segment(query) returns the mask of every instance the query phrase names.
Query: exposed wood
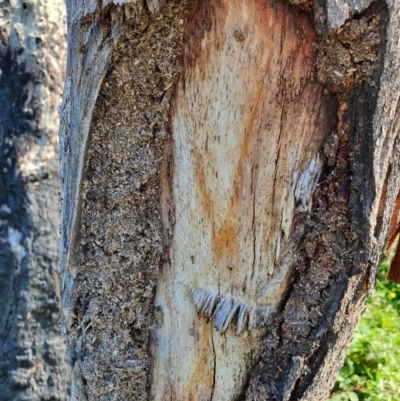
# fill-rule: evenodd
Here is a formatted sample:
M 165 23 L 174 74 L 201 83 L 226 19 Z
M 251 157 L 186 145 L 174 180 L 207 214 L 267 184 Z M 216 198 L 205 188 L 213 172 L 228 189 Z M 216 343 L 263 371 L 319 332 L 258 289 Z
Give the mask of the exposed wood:
M 189 3 L 178 1 L 170 4 L 155 21 L 140 3 L 129 6 L 107 8 L 89 17 L 99 25 L 96 35 L 89 37 L 93 41 L 81 46 L 92 26 L 79 20 L 71 31 L 75 48 L 70 49 L 69 67 L 71 72 L 64 98 L 64 121 L 73 123 L 64 126 L 61 137 L 65 152 L 62 162 L 63 183 L 62 218 L 65 236 L 62 241 L 62 264 L 64 271 L 62 286 L 65 322 L 73 370 L 72 399 L 98 399 L 105 396 L 117 400 L 133 397 L 137 400 L 146 399 L 150 363 L 147 349 L 153 316 L 153 293 L 163 252 L 161 222 L 158 210 L 160 197 L 158 176 L 164 141 L 169 131 L 168 122 L 169 99 L 179 67 L 180 44 Z M 86 158 L 89 129 L 98 89 L 110 57 L 113 57 L 114 65 L 105 78 L 104 87 L 113 90 L 113 96 L 106 90 L 98 98 L 93 121 L 85 178 L 83 168 Z M 132 28 L 121 32 L 126 39 L 113 47 L 110 38 L 116 24 L 123 23 L 113 16 L 118 16 Z M 74 69 L 75 60 L 82 64 L 82 69 Z M 74 58 L 80 48 L 83 52 L 78 60 Z M 84 203 L 80 203 L 82 188 Z M 106 234 L 100 238 L 96 235 L 101 232 Z M 93 49 L 88 55 L 85 49 Z M 99 45 L 101 52 L 95 51 Z
M 197 4 L 170 1 L 161 9 L 162 3 L 142 2 L 70 3 L 69 74 L 64 99 L 61 135 L 62 154 L 62 300 L 73 375 L 73 399 L 234 400 L 311 400 L 327 398 L 368 294 L 372 289 L 400 182 L 398 145 L 399 51 L 396 39 L 400 15 L 399 4 L 363 1 L 313 3 L 314 22 L 310 14 L 310 1 L 290 5 L 285 1 L 202 1 Z
M 343 270 L 349 269 L 349 278 L 337 274 L 328 292 L 323 292 L 326 308 L 320 312 L 325 317 L 320 320 L 315 328 L 311 325 L 306 343 L 301 344 L 301 330 L 292 330 L 297 327 L 286 321 L 280 336 L 288 346 L 280 345 L 280 351 L 288 357 L 286 367 L 279 365 L 285 373 L 272 381 L 274 363 L 270 363 L 272 354 L 267 352 L 255 371 L 259 376 L 249 389 L 248 396 L 252 399 L 254 393 L 260 396 L 273 394 L 290 386 L 287 380 L 291 377 L 292 365 L 289 355 L 299 355 L 300 352 L 309 355 L 294 382 L 294 391 L 290 390 L 289 397 L 307 400 L 325 399 L 335 380 L 335 373 L 339 367 L 351 338 L 351 334 L 364 305 L 366 292 L 372 290 L 375 280 L 376 269 L 386 241 L 389 223 L 399 186 L 398 170 L 399 166 L 398 129 L 398 103 L 399 93 L 398 80 L 399 50 L 395 36 L 399 28 L 400 9 L 397 4 L 389 4 L 387 28 L 385 29 L 385 11 L 381 14 L 383 18 L 380 27 L 384 29 L 386 48 L 374 76 L 375 85 L 356 85 L 349 93 L 347 119 L 347 129 L 354 154 L 354 159 L 352 163 L 351 190 L 348 200 L 351 214 L 351 231 L 355 234 L 354 238 L 349 244 L 349 255 L 340 250 L 336 262 L 344 263 Z M 296 302 L 288 304 L 289 308 L 297 304 L 298 316 L 309 308 L 312 288 L 318 289 L 314 282 L 310 288 L 310 276 L 306 275 L 297 281 L 291 292 L 291 298 Z M 331 247 L 334 243 L 341 244 L 340 238 L 343 234 L 339 232 L 339 236 L 328 238 L 323 235 L 321 245 Z M 316 274 L 320 269 L 317 263 L 309 273 Z M 271 335 L 266 341 L 273 345 L 273 339 Z M 296 293 L 304 295 L 296 300 Z M 293 341 L 297 340 L 299 344 L 293 347 Z M 331 184 L 340 183 L 336 178 Z M 335 308 L 339 301 L 340 309 Z M 316 206 L 321 207 L 319 201 Z
M 104 77 L 113 46 L 113 38 L 117 43 L 119 35 L 118 29 L 114 29 L 125 15 L 119 15 L 117 7 L 112 7 L 112 13 L 102 20 L 102 4 L 94 1 L 84 2 L 67 1 L 67 8 L 69 12 L 67 21 L 68 29 L 68 44 L 66 77 L 63 98 L 63 104 L 60 111 L 60 167 L 61 189 L 61 225 L 60 262 L 62 272 L 60 284 L 61 288 L 61 302 L 63 310 L 63 325 L 67 335 L 67 342 L 72 353 L 70 357 L 72 361 L 72 377 L 71 400 L 82 400 L 86 398 L 82 385 L 79 362 L 75 366 L 76 340 L 73 336 L 69 336 L 70 328 L 76 321 L 74 293 L 74 280 L 77 270 L 77 263 L 76 259 L 79 255 L 80 219 L 81 208 L 80 204 L 84 162 L 86 154 L 86 148 L 93 109 L 96 101 L 101 82 Z M 142 1 L 134 2 L 126 19 L 132 18 L 135 22 L 143 9 Z
M 277 309 L 287 288 L 289 270 L 297 244 L 291 237 L 296 204 L 308 205 L 313 181 L 318 178 L 322 165 L 318 160 L 318 152 L 326 136 L 335 126 L 335 104 L 330 95 L 323 95 L 323 87 L 313 79 L 315 33 L 308 15 L 286 4 L 277 3 L 274 9 L 264 1 L 227 1 L 216 4 L 204 0 L 187 26 L 182 75 L 174 93 L 171 116 L 173 155 L 172 188 L 175 212 L 174 221 L 163 221 L 173 235 L 168 262 L 163 267 L 155 304 L 164 317 L 162 325 L 155 331 L 153 355 L 153 399 L 199 399 L 232 400 L 239 395 L 260 353 L 260 337 L 268 326 L 269 315 Z M 303 199 L 295 199 L 297 195 L 304 180 L 310 190 Z M 191 302 L 192 296 L 196 298 L 197 310 Z M 215 319 L 198 318 L 198 313 Z
M 64 341 L 61 331 L 59 310 L 53 289 L 51 271 L 56 271 L 58 266 L 59 217 L 58 142 L 58 108 L 61 98 L 66 52 L 65 4 L 61 1 L 27 1 L 2 1 L 0 5 L 0 222 L 0 303 L 1 307 L 0 328 L 0 398 L 4 400 L 68 400 L 69 374 Z
M 390 267 L 387 279 L 395 282 L 400 284 L 400 247 L 398 243 L 398 236 L 400 232 L 400 197 L 398 194 L 396 201 L 392 217 L 390 223 L 390 227 L 388 241 L 386 249 L 387 253 L 388 252 L 392 251 L 392 247 L 395 246 L 394 255 L 391 260 Z

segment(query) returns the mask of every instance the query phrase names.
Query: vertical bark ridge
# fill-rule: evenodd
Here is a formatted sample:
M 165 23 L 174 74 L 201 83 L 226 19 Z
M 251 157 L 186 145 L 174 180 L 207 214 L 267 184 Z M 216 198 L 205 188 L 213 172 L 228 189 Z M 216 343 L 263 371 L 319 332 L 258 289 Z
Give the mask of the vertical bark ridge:
M 58 202 L 58 165 L 57 161 L 58 145 L 57 137 L 58 123 L 57 109 L 60 101 L 65 63 L 65 7 L 62 1 L 47 2 L 33 1 L 27 3 L 3 1 L 0 6 L 0 238 L 0 303 L 2 307 L 0 323 L 0 393 L 3 400 L 68 400 L 69 379 L 65 345 L 61 333 L 59 311 L 52 284 L 51 271 L 57 270 L 59 229 Z

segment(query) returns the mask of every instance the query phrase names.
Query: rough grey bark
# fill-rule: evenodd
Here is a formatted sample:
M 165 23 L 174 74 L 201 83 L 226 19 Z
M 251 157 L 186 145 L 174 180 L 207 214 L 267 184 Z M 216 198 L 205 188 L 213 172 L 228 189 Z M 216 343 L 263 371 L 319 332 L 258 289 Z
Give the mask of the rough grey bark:
M 167 399 L 248 400 L 314 400 L 327 398 L 374 283 L 399 188 L 399 144 L 400 50 L 398 42 L 400 6 L 396 1 L 291 1 L 222 1 L 204 0 L 197 2 L 92 1 L 83 3 L 68 1 L 68 65 L 60 127 L 62 192 L 61 289 L 64 328 L 70 356 L 73 400 Z M 239 275 L 248 276 L 239 257 L 228 260 L 239 248 L 229 244 L 246 221 L 248 208 L 254 212 L 248 235 L 253 237 L 253 275 L 257 251 L 256 228 L 268 221 L 277 222 L 275 250 L 262 253 L 261 260 L 272 260 L 268 275 L 261 272 L 255 297 L 250 292 L 251 285 L 236 286 Z M 291 149 L 290 140 L 280 147 L 275 160 L 295 160 L 296 149 L 310 164 L 298 171 L 274 171 L 272 203 L 282 195 L 282 203 L 272 210 L 260 205 L 264 198 L 255 196 L 259 169 L 267 169 L 266 155 L 277 143 L 264 144 L 265 136 L 273 138 L 278 142 L 292 135 L 297 144 L 310 134 L 308 146 Z M 226 226 L 213 228 L 225 211 L 214 198 L 222 185 L 241 196 L 232 199 L 232 208 L 240 206 Z M 237 175 L 230 181 L 229 165 L 238 161 L 225 159 L 244 130 L 245 135 Z M 228 126 L 222 133 L 214 130 L 232 107 L 232 121 L 240 112 L 247 124 L 240 133 Z M 270 70 L 256 70 L 250 81 L 240 66 L 265 61 L 259 54 L 276 54 L 278 62 L 266 62 Z M 229 99 L 219 110 L 213 94 Z M 212 65 L 221 53 L 227 63 Z M 227 281 L 233 283 L 231 292 L 222 293 Z M 209 247 L 207 233 L 216 231 L 213 242 Z M 184 325 L 173 326 L 182 317 L 189 316 Z M 219 147 L 228 132 L 233 140 Z M 209 157 L 216 151 L 224 152 L 220 159 Z M 228 58 L 237 51 L 241 62 Z M 243 94 L 233 91 L 244 82 Z M 296 122 L 286 121 L 286 115 L 296 116 Z M 197 140 L 210 132 L 210 137 L 198 144 Z M 206 280 L 217 272 L 215 283 Z M 307 53 L 297 60 L 299 49 Z M 196 287 L 204 282 L 211 288 Z M 192 215 L 186 213 L 195 204 Z
M 63 1 L 27 1 L 0 1 L 0 304 L 2 308 L 0 320 L 0 398 L 4 400 L 68 400 L 69 377 L 64 340 L 61 333 L 59 309 L 55 296 L 51 274 L 58 264 L 59 219 L 58 130 L 58 107 L 61 95 L 65 65 L 65 5 Z

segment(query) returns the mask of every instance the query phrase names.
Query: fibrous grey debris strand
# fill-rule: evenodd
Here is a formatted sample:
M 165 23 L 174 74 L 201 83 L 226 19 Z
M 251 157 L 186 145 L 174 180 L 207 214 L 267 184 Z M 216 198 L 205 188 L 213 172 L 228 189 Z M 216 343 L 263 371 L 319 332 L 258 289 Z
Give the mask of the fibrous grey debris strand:
M 244 302 L 238 302 L 233 299 L 222 297 L 213 292 L 199 289 L 191 289 L 194 306 L 199 314 L 209 318 L 214 318 L 214 327 L 222 333 L 225 333 L 237 314 L 237 325 L 235 333 L 238 336 L 248 325 L 248 320 L 250 309 Z
M 248 317 L 248 310 L 246 304 L 242 303 L 239 307 L 239 311 L 237 324 L 236 335 L 239 335 L 242 331 L 246 323 L 246 321 Z
M 225 321 L 234 305 L 233 300 L 229 299 L 224 299 L 222 297 L 217 306 L 214 316 L 215 317 L 214 326 L 219 331 L 223 332 L 222 328 L 223 329 Z

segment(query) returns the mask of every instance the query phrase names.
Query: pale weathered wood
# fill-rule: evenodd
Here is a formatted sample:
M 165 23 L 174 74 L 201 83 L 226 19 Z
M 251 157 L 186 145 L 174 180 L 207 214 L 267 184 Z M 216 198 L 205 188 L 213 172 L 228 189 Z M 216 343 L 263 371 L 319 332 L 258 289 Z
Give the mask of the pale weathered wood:
M 275 10 L 262 2 L 225 1 L 211 9 L 211 2 L 204 2 L 205 6 L 194 18 L 186 34 L 190 38 L 184 46 L 183 72 L 175 90 L 171 117 L 174 163 L 172 188 L 175 211 L 175 224 L 164 220 L 173 233 L 169 262 L 163 267 L 155 304 L 164 316 L 163 325 L 155 331 L 153 355 L 154 372 L 152 393 L 155 400 L 168 399 L 173 393 L 177 400 L 198 399 L 233 400 L 240 394 L 255 361 L 259 358 L 261 337 L 268 324 L 270 314 L 276 311 L 287 288 L 289 271 L 297 244 L 291 237 L 296 203 L 304 207 L 310 199 L 296 199 L 296 190 L 314 165 L 323 165 L 315 160 L 326 134 L 333 129 L 335 118 L 333 101 L 323 94 L 323 86 L 311 79 L 313 71 L 313 43 L 315 32 L 307 15 L 296 15 L 288 6 L 277 3 Z M 197 32 L 201 20 L 209 20 L 210 29 L 201 34 Z M 279 266 L 279 280 L 273 280 Z M 189 304 L 193 296 L 196 306 Z M 320 170 L 312 173 L 318 178 Z
M 123 399 L 130 396 L 140 400 L 325 399 L 329 393 L 374 280 L 399 187 L 398 121 L 399 75 L 399 4 L 364 1 L 314 3 L 315 23 L 307 12 L 310 3 L 296 1 L 300 8 L 285 1 L 202 1 L 188 6 L 171 0 L 160 12 L 161 3 L 94 4 L 69 3 L 69 64 L 62 116 L 62 300 L 73 375 L 73 399 Z
M 76 359 L 74 352 L 76 347 L 74 339 L 69 336 L 71 325 L 75 323 L 75 319 L 73 286 L 77 268 L 75 260 L 79 238 L 80 202 L 81 183 L 91 117 L 94 105 L 112 48 L 111 38 L 104 42 L 106 33 L 104 28 L 100 26 L 95 27 L 89 36 L 91 26 L 80 27 L 80 19 L 86 16 L 93 9 L 85 7 L 85 2 L 80 2 L 73 7 L 67 1 L 67 6 L 72 10 L 68 20 L 68 30 L 69 34 L 67 60 L 66 80 L 64 88 L 63 105 L 60 110 L 60 167 L 61 189 L 61 228 L 60 257 L 61 277 L 60 288 L 64 322 L 63 324 L 70 352 L 72 351 L 72 360 Z M 78 363 L 72 365 L 72 377 L 71 400 L 85 400 L 86 396 L 82 386 L 82 380 Z
M 357 13 L 360 13 L 367 9 L 367 7 L 371 4 L 372 0 L 351 0 L 347 1 L 345 0 L 332 0 L 326 2 L 327 22 L 327 26 L 330 28 L 338 28 L 343 25 L 346 20 L 350 18 Z

